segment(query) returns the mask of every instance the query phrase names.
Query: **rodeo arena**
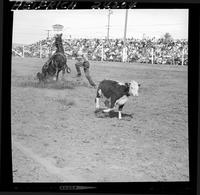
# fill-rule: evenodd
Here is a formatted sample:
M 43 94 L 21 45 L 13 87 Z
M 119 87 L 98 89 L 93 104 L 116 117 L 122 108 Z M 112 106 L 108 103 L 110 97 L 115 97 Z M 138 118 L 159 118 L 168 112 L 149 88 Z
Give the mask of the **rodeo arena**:
M 162 181 L 189 181 L 188 141 L 187 96 L 188 46 L 188 39 L 176 39 L 168 32 L 163 32 L 162 37 L 150 37 L 143 32 L 142 38 L 127 37 L 128 25 L 128 10 L 124 10 L 124 29 L 123 36 L 118 38 L 111 37 L 112 26 L 109 20 L 114 16 L 108 9 L 108 26 L 104 36 L 94 38 L 76 37 L 72 34 L 66 33 L 64 24 L 55 23 L 46 31 L 47 36 L 30 44 L 13 44 L 12 51 L 11 116 L 13 176 L 13 182 L 139 182 Z

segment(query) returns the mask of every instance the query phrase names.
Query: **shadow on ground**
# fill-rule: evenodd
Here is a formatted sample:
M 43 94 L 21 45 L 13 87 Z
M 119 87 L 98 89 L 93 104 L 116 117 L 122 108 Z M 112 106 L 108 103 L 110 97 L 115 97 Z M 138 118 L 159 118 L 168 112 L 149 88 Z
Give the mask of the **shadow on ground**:
M 118 111 L 111 111 L 107 113 L 106 113 L 102 111 L 106 108 L 101 108 L 96 110 L 95 109 L 95 113 L 94 111 L 96 117 L 99 118 L 118 118 Z M 122 113 L 122 120 L 131 120 L 133 118 L 133 114 L 130 114 Z

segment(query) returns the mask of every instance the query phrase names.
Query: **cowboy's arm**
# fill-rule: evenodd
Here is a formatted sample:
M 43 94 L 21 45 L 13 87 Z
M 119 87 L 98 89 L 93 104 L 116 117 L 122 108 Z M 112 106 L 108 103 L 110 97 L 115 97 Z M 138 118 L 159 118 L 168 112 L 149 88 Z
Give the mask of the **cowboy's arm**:
M 85 52 L 82 56 L 84 61 L 86 61 L 84 62 L 88 61 L 88 58 L 86 53 Z

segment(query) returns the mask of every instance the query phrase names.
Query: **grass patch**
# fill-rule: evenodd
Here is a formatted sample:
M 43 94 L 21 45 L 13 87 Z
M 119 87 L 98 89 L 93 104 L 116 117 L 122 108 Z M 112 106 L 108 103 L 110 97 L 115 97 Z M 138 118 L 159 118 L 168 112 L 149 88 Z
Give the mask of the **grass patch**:
M 60 99 L 55 100 L 61 104 L 61 105 L 66 106 L 70 106 L 70 107 L 76 104 L 75 103 L 73 100 L 61 99 Z
M 14 83 L 15 86 L 22 87 L 28 87 L 39 88 L 56 89 L 74 89 L 76 86 L 77 85 L 76 82 L 70 81 L 51 81 L 44 83 L 46 82 L 40 82 L 32 80 L 25 80 L 27 81 L 23 81 L 19 82 L 19 81 Z
M 32 76 L 22 76 L 14 75 L 12 78 L 12 85 L 18 87 L 28 87 L 39 88 L 56 89 L 61 89 L 59 90 L 66 89 L 73 89 L 76 87 L 81 87 L 79 86 L 88 87 L 89 84 L 81 79 L 67 80 L 64 79 L 56 81 L 52 79 L 50 79 L 46 82 L 40 82 Z M 71 79 L 70 77 L 69 79 Z
M 65 82 L 59 81 L 51 81 L 51 82 L 44 84 L 48 87 L 46 88 L 59 89 L 74 89 L 76 85 L 77 84 L 71 81 L 63 81 Z

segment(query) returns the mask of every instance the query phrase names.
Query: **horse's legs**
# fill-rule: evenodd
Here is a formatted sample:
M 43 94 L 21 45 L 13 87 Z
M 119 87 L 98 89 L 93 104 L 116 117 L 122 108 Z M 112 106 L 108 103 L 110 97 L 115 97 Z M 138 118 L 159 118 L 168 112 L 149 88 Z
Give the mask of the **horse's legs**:
M 58 68 L 57 64 L 55 64 L 56 68 L 55 66 L 56 70 L 55 74 L 56 76 L 56 81 L 58 81 L 59 72 L 59 68 Z
M 59 74 L 60 70 L 59 71 L 57 67 L 56 74 L 56 81 L 58 81 Z
M 64 81 L 65 69 L 66 68 L 63 68 L 62 71 L 62 78 Z

